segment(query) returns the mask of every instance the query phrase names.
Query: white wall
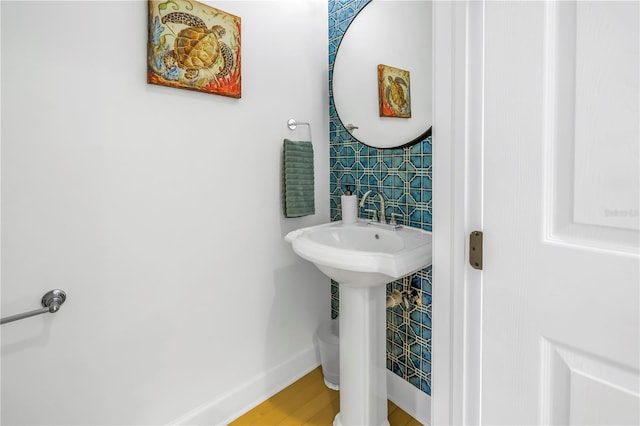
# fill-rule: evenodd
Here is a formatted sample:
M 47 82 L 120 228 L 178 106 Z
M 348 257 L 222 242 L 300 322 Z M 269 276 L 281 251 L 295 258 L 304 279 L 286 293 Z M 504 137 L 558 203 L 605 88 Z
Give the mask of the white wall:
M 208 2 L 214 6 L 242 17 L 242 99 L 234 99 L 146 84 L 147 2 L 1 2 L 2 104 L 2 316 L 37 308 L 40 297 L 53 287 L 66 290 L 69 299 L 60 312 L 2 325 L 2 424 L 163 424 L 179 418 L 188 423 L 192 411 L 235 398 L 236 405 L 248 404 L 316 365 L 312 336 L 319 322 L 329 315 L 329 283 L 314 266 L 296 257 L 282 238 L 289 230 L 329 220 L 328 183 L 327 2 L 323 0 Z M 280 161 L 282 138 L 307 138 L 306 127 L 291 133 L 285 122 L 291 118 L 312 123 L 316 163 L 316 216 L 284 220 L 280 200 Z M 221 422 L 228 412 L 209 414 L 210 423 Z

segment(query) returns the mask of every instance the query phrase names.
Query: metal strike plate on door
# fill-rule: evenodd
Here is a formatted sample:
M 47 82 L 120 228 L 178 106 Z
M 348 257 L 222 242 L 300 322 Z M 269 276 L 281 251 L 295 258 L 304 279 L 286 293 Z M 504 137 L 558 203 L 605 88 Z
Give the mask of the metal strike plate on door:
M 469 263 L 474 269 L 481 270 L 483 269 L 483 233 L 480 231 L 475 231 L 470 234 L 469 243 Z

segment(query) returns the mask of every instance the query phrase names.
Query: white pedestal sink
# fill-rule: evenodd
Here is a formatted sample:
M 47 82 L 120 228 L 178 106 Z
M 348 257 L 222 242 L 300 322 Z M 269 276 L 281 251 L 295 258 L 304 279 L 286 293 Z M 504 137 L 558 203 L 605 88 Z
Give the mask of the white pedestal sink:
M 341 410 L 334 420 L 334 426 L 378 426 L 389 425 L 387 418 L 386 351 L 385 337 L 386 321 L 385 315 L 386 283 L 406 276 L 431 264 L 432 248 L 432 237 L 430 232 L 404 226 L 397 230 L 383 229 L 364 221 L 344 225 L 339 221 L 291 231 L 285 238 L 299 256 L 314 263 L 325 274 L 339 283 L 340 297 L 340 402 Z

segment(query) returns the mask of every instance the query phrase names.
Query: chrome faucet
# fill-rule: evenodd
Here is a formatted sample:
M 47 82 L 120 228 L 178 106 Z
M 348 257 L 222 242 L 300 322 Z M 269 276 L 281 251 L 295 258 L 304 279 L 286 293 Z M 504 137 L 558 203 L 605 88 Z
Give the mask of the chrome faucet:
M 385 209 L 385 205 L 384 196 L 380 192 L 373 190 L 369 190 L 363 195 L 359 205 L 361 208 L 364 207 L 364 204 L 367 198 L 371 195 L 377 195 L 379 196 L 380 212 L 380 223 L 385 224 L 386 224 Z

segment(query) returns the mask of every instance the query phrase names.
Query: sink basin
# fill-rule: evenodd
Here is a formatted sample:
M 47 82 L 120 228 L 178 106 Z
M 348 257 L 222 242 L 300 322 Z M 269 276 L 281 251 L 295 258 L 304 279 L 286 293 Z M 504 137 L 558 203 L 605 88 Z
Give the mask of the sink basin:
M 303 258 L 314 263 L 323 273 L 339 283 L 353 286 L 364 287 L 381 285 L 406 276 L 431 264 L 432 252 L 432 233 L 420 229 L 408 227 L 401 227 L 396 230 L 375 227 L 362 219 L 355 223 L 346 225 L 339 221 L 300 229 L 286 235 L 285 240 L 291 243 L 294 252 Z
M 291 243 L 294 252 L 303 258 L 314 263 L 323 273 L 339 283 L 340 311 L 339 318 L 340 338 L 340 410 L 333 422 L 333 426 L 361 425 L 376 426 L 390 426 L 387 417 L 386 351 L 386 322 L 385 309 L 386 283 L 406 276 L 431 264 L 432 254 L 432 233 L 415 228 L 403 227 L 396 229 L 382 228 L 362 220 L 352 224 L 335 222 L 299 229 L 286 235 L 285 240 Z

